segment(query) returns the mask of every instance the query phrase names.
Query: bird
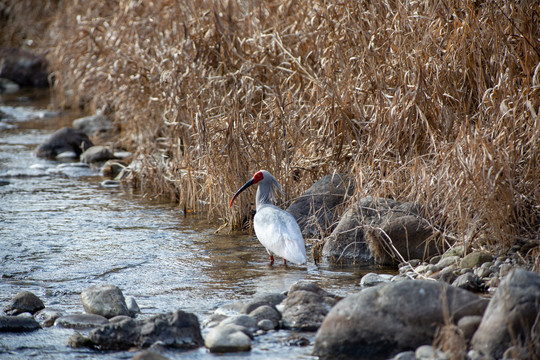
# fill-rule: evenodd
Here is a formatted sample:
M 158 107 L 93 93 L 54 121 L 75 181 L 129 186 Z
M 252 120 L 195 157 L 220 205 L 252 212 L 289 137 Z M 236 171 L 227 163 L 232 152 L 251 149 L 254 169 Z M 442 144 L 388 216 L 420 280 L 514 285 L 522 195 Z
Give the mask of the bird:
M 260 170 L 236 192 L 230 202 L 229 207 L 232 207 L 234 201 L 240 193 L 254 184 L 258 184 L 256 196 L 256 213 L 253 220 L 256 237 L 265 248 L 270 256 L 270 266 L 274 263 L 274 254 L 282 258 L 285 266 L 288 260 L 295 264 L 300 265 L 306 263 L 307 259 L 304 240 L 300 228 L 295 219 L 290 213 L 279 208 L 273 204 L 275 199 L 274 190 L 276 189 L 283 193 L 280 185 L 273 175 L 265 170 Z

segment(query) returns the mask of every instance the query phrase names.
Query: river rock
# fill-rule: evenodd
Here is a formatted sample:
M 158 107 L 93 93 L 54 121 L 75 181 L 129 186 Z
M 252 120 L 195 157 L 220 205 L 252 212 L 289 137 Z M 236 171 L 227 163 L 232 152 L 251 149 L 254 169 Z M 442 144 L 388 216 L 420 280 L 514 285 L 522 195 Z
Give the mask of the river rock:
M 308 237 L 319 236 L 323 236 L 334 228 L 342 209 L 341 205 L 348 196 L 351 196 L 354 190 L 354 180 L 344 174 L 332 174 L 324 177 L 317 181 L 286 209 L 291 213 L 297 221 L 304 235 Z
M 249 314 L 250 313 L 257 308 L 264 305 L 268 305 L 275 308 L 279 304 L 287 297 L 280 293 L 268 293 L 270 294 L 261 295 L 256 297 L 250 301 L 245 304 L 242 309 L 241 312 L 245 314 Z
M 72 124 L 73 128 L 84 132 L 89 136 L 94 136 L 96 133 L 112 131 L 113 127 L 113 121 L 108 117 L 104 115 L 97 114 L 73 120 Z
M 437 328 L 445 324 L 445 314 L 449 314 L 451 320 L 456 321 L 467 315 L 481 315 L 489 302 L 470 292 L 452 287 L 446 284 L 428 280 L 406 280 L 365 289 L 359 293 L 346 297 L 333 307 L 324 320 L 316 335 L 314 349 L 314 354 L 322 359 L 387 359 L 400 352 L 414 350 L 421 345 L 432 344 Z
M 316 331 L 320 326 L 325 317 L 333 306 L 338 301 L 333 297 L 325 295 L 328 293 L 314 284 L 302 281 L 293 285 L 289 290 L 287 298 L 283 301 L 282 323 L 282 327 L 286 329 L 291 329 L 305 331 Z
M 478 328 L 482 320 L 482 316 L 476 315 L 471 316 L 467 316 L 463 317 L 458 321 L 457 326 L 461 330 L 464 337 L 468 343 L 472 338 L 472 337 Z
M 124 297 L 121 290 L 117 287 L 113 285 L 103 285 L 101 286 L 92 286 L 85 290 L 81 294 L 81 298 L 84 309 L 87 313 L 101 315 L 107 318 L 111 318 L 120 315 L 131 315 L 129 311 Z
M 493 256 L 487 253 L 479 251 L 475 251 L 467 255 L 461 260 L 460 267 L 463 268 L 473 268 L 477 266 L 479 266 L 486 262 L 491 261 L 493 260 Z
M 253 333 L 257 331 L 258 327 L 256 319 L 251 316 L 247 315 L 235 315 L 225 319 L 221 321 L 219 325 L 223 325 L 232 324 L 244 327 L 246 329 L 244 332 L 249 335 L 252 336 Z
M 169 347 L 185 349 L 197 348 L 203 344 L 203 339 L 200 330 L 200 326 L 197 317 L 193 314 L 178 310 L 172 313 L 161 314 L 147 319 L 138 321 L 128 318 L 122 321 L 107 324 L 90 332 L 89 338 L 93 345 L 104 350 L 124 350 L 135 346 L 145 348 L 149 347 L 156 343 Z
M 87 163 L 103 162 L 109 160 L 114 159 L 114 155 L 110 148 L 101 145 L 97 145 L 91 147 L 87 149 L 81 154 L 80 158 L 82 162 Z
M 76 330 L 88 329 L 98 327 L 108 323 L 109 321 L 104 316 L 93 314 L 73 314 L 60 317 L 54 322 L 54 325 L 60 327 L 65 328 L 78 329 Z
M 67 127 L 64 127 L 54 133 L 43 143 L 37 148 L 36 154 L 38 157 L 49 158 L 54 158 L 58 155 L 65 152 L 73 152 L 78 157 L 83 151 L 93 146 L 93 144 L 85 133 L 79 130 Z
M 163 356 L 162 355 L 155 352 L 149 351 L 143 351 L 136 354 L 136 355 L 132 357 L 132 360 L 168 360 L 168 358 Z
M 0 316 L 0 332 L 23 332 L 32 331 L 42 328 L 39 324 L 34 318 L 25 316 Z
M 16 48 L 0 47 L 0 78 L 5 78 L 14 82 L 23 87 L 49 87 L 49 77 L 48 64 L 44 57 L 35 54 L 27 50 Z
M 33 314 L 45 308 L 45 306 L 41 299 L 31 292 L 27 291 L 17 293 L 4 308 L 4 312 L 9 315 L 16 315 L 27 312 Z
M 459 276 L 453 281 L 452 286 L 473 292 L 481 292 L 483 289 L 483 284 L 480 278 L 473 273 L 468 272 Z
M 49 327 L 53 326 L 55 321 L 60 317 L 63 315 L 61 311 L 52 309 L 44 309 L 35 314 L 35 319 L 44 327 Z
M 220 324 L 209 332 L 205 340 L 205 345 L 211 352 L 218 353 L 245 351 L 249 351 L 251 347 L 252 338 L 247 334 L 243 326 L 232 324 Z
M 271 321 L 274 329 L 278 327 L 281 319 L 281 315 L 275 308 L 268 305 L 264 305 L 259 307 L 258 307 L 249 314 L 249 316 L 255 319 L 257 323 L 261 321 L 266 319 Z
M 410 203 L 402 203 L 388 199 L 367 197 L 349 207 L 330 236 L 324 239 L 323 247 L 314 248 L 315 252 L 319 249 L 320 253 L 315 253 L 313 257 L 320 257 L 332 263 L 389 264 L 402 261 L 396 251 L 406 260 L 415 259 L 422 259 L 440 252 L 434 241 L 430 241 L 433 231 L 427 220 L 423 219 L 420 206 Z
M 380 274 L 372 273 L 367 273 L 367 274 L 363 276 L 359 284 L 363 287 L 370 287 L 379 285 L 385 283 L 390 282 L 392 278 L 392 275 L 387 275 L 385 276 Z
M 483 317 L 481 323 L 472 340 L 472 348 L 480 353 L 497 358 L 502 358 L 505 350 L 513 345 L 519 345 L 530 346 L 530 359 L 538 350 L 539 343 L 538 333 L 539 335 L 538 320 L 540 316 L 540 275 L 521 269 L 515 269 L 501 282 L 489 304 Z

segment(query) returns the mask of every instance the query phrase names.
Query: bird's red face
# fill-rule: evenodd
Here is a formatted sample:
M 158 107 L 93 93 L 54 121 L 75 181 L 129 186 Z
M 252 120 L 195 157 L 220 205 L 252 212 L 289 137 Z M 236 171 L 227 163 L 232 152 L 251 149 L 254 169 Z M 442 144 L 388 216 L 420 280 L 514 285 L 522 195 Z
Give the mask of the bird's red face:
M 262 171 L 258 171 L 258 172 L 254 174 L 253 179 L 253 183 L 255 184 L 262 180 L 263 180 L 264 177 Z

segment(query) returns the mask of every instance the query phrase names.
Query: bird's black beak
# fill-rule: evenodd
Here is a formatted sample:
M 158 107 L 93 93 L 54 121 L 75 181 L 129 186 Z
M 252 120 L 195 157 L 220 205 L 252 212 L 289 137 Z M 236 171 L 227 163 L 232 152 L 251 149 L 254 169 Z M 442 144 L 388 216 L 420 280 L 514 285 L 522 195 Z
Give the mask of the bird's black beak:
M 231 200 L 229 206 L 230 207 L 232 207 L 232 205 L 237 196 L 246 189 L 254 184 L 254 180 L 252 179 L 251 179 L 245 183 L 235 194 Z

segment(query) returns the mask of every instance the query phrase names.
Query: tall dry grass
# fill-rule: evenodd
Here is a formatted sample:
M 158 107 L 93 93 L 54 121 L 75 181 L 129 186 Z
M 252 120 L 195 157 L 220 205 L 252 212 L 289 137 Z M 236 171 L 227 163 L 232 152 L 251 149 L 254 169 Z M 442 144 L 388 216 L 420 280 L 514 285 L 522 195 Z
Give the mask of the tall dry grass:
M 56 87 L 64 102 L 110 112 L 122 130 L 121 144 L 136 152 L 144 166 L 136 180 L 152 187 L 154 193 L 175 196 L 187 209 L 204 209 L 234 226 L 247 216 L 252 196 L 242 196 L 233 211 L 226 209 L 230 196 L 256 170 L 265 168 L 278 177 L 290 201 L 323 175 L 335 171 L 352 172 L 358 183 L 357 196 L 374 195 L 419 202 L 429 208 L 433 225 L 466 245 L 505 248 L 528 239 L 538 240 L 540 236 L 540 20 L 540 4 L 536 1 L 395 0 L 326 2 L 322 1 L 152 1 L 60 1 L 57 16 L 44 39 L 55 73 Z

